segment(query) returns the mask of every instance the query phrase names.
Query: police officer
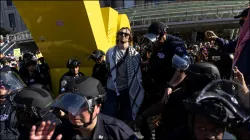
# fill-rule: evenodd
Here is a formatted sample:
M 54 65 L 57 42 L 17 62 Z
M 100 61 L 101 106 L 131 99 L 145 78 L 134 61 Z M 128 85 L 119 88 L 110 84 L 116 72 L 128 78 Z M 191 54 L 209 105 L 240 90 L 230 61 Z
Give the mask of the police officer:
M 20 134 L 18 128 L 19 125 L 16 116 L 16 112 L 13 105 L 13 97 L 15 94 L 17 92 L 25 87 L 25 85 L 17 74 L 10 71 L 1 71 L 0 69 L 0 127 L 0 140 L 9 139 L 17 140 Z
M 238 139 L 249 139 L 247 132 L 247 125 L 246 125 L 249 121 L 249 108 L 242 102 L 242 98 L 244 98 L 244 93 L 239 92 L 243 87 L 239 84 L 235 82 L 226 80 L 218 80 L 214 81 L 205 87 L 201 92 L 197 92 L 191 97 L 183 101 L 186 108 L 189 113 L 189 125 L 188 125 L 177 130 L 175 134 L 173 134 L 171 139 L 224 139 L 236 139 L 231 136 L 225 138 L 225 130 L 233 130 L 232 132 L 236 137 Z M 239 133 L 234 129 L 239 127 L 242 133 Z M 238 90 L 233 90 L 235 88 Z
M 240 29 L 239 37 L 235 40 L 230 42 L 221 38 L 218 37 L 213 31 L 209 31 L 205 32 L 206 37 L 211 40 L 215 40 L 215 41 L 218 45 L 223 51 L 225 53 L 235 53 L 235 55 L 233 61 L 233 66 L 237 66 L 242 73 L 243 73 L 247 84 L 250 84 L 250 72 L 249 74 L 250 69 L 250 65 L 246 65 L 250 60 L 250 55 L 249 57 L 250 50 L 248 46 L 250 46 L 249 32 L 246 32 L 250 30 L 249 27 L 249 20 L 250 16 L 249 15 L 248 16 L 250 7 L 249 7 L 245 9 L 239 14 L 233 18 L 239 19 Z
M 25 66 L 24 64 L 25 69 L 22 70 L 22 73 L 20 70 L 20 75 L 23 80 L 27 85 L 27 86 L 31 86 L 30 85 L 38 83 L 46 85 L 47 84 L 46 80 L 42 77 L 41 76 L 38 70 L 37 69 L 37 61 L 36 56 L 35 58 L 34 56 L 30 59 L 25 60 Z
M 174 88 L 185 78 L 185 74 L 179 71 L 172 68 L 172 57 L 176 54 L 181 56 L 186 55 L 187 55 L 187 53 L 184 42 L 179 38 L 171 35 L 167 33 L 168 26 L 166 25 L 162 22 L 154 22 L 149 26 L 148 31 L 148 33 L 144 36 L 151 41 L 153 45 L 152 49 L 152 53 L 148 63 L 152 73 L 155 84 L 154 88 L 156 92 L 160 93 L 159 97 L 162 98 L 162 102 L 166 102 L 168 97 L 171 93 L 173 88 Z M 163 95 L 164 92 L 164 97 Z
M 231 72 L 233 60 L 233 54 L 227 53 L 224 52 L 219 49 L 214 48 L 210 48 L 209 51 L 208 58 L 208 62 L 210 62 L 216 65 L 220 71 L 221 75 L 222 78 L 225 79 L 229 79 L 231 75 Z
M 67 67 L 69 70 L 68 72 L 64 74 L 60 80 L 60 84 L 59 93 L 67 92 L 67 85 L 72 79 L 83 76 L 85 75 L 79 71 L 79 67 L 81 63 L 79 60 L 74 59 L 70 59 L 67 63 Z
M 104 59 L 105 53 L 101 50 L 97 50 L 92 53 L 92 55 L 88 58 L 94 60 L 96 64 L 95 65 L 93 68 L 92 73 L 92 77 L 96 78 L 97 79 L 101 82 L 102 85 L 106 87 L 108 76 L 108 70 L 106 66 L 106 63 Z
M 184 105 L 182 103 L 183 100 L 188 98 L 192 96 L 193 93 L 203 89 L 207 84 L 214 80 L 219 79 L 220 79 L 220 75 L 219 71 L 216 66 L 210 63 L 206 62 L 198 62 L 194 64 L 189 65 L 189 63 L 184 64 L 178 63 L 181 60 L 173 60 L 173 62 L 174 66 L 178 69 L 185 72 L 187 76 L 185 80 L 184 81 L 184 88 L 180 88 L 179 90 L 174 91 L 174 94 L 171 94 L 169 97 L 168 103 L 165 105 L 158 103 L 152 106 L 143 112 L 139 115 L 134 123 L 135 127 L 137 125 L 141 126 L 144 120 L 148 117 L 156 115 L 160 113 L 161 113 L 161 118 L 162 116 L 161 122 L 157 128 L 156 129 L 156 138 L 162 138 L 163 136 L 167 138 L 165 135 L 166 133 L 170 134 L 174 130 L 175 130 L 180 127 L 186 125 L 188 122 L 187 117 L 188 119 L 188 114 L 185 109 Z M 184 66 L 185 65 L 189 68 L 183 67 L 180 69 L 180 66 Z M 172 58 L 175 58 L 180 59 L 180 57 L 175 57 L 176 55 Z
M 36 125 L 39 126 L 42 121 L 50 120 L 54 122 L 57 125 L 61 123 L 61 120 L 57 118 L 55 114 L 53 114 L 50 110 L 50 106 L 49 106 L 53 101 L 51 94 L 45 89 L 41 87 L 37 86 L 35 86 L 31 87 L 25 88 L 19 91 L 14 98 L 14 102 L 15 106 L 16 114 L 18 121 L 21 124 L 20 128 L 20 139 L 28 139 L 29 137 L 29 129 L 30 131 L 32 125 Z
M 51 86 L 48 87 L 50 87 L 50 91 L 52 89 L 51 85 L 51 81 L 50 70 L 49 66 L 45 61 L 44 57 L 40 57 L 39 59 L 40 63 L 38 66 L 39 66 L 39 70 L 40 70 L 41 77 L 43 77 L 46 82 L 47 80 L 47 84 Z
M 70 123 L 71 124 L 62 124 L 62 126 L 56 128 L 55 134 L 58 140 L 62 138 L 68 140 L 73 139 L 132 139 L 136 139 L 132 131 L 126 124 L 121 121 L 109 116 L 100 113 L 100 107 L 104 100 L 105 95 L 105 91 L 100 82 L 94 78 L 90 77 L 83 76 L 73 80 L 69 85 L 68 90 L 69 88 L 72 92 L 63 94 L 58 97 L 52 107 L 59 108 L 62 110 L 67 111 Z M 44 139 L 51 139 L 55 126 L 49 132 L 45 132 L 45 128 L 50 127 L 51 123 L 47 122 L 47 123 L 43 122 L 38 129 L 36 134 L 36 128 L 37 127 L 33 126 L 30 134 L 30 139 L 38 139 L 36 140 Z
M 24 53 L 23 56 L 23 60 L 20 62 L 18 62 L 22 64 L 19 69 L 20 76 L 21 75 L 25 75 L 27 72 L 28 71 L 25 66 L 25 63 L 31 60 L 34 56 L 32 53 Z

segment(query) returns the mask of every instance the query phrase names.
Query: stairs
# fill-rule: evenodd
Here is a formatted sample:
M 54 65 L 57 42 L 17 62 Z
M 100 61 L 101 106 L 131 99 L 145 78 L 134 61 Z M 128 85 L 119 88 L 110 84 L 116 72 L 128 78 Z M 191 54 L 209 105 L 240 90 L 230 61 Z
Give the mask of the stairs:
M 2 54 L 6 55 L 12 51 L 13 49 L 13 47 L 15 47 L 16 42 L 11 42 L 7 43 L 2 45 L 4 46 L 1 46 L 0 51 Z

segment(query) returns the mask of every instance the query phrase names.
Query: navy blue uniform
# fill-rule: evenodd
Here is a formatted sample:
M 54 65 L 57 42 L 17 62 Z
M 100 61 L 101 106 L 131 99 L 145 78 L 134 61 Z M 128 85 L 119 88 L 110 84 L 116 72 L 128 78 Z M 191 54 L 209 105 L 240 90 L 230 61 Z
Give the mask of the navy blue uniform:
M 60 80 L 59 93 L 61 93 L 67 91 L 68 91 L 67 86 L 68 83 L 73 79 L 77 77 L 85 76 L 84 75 L 84 74 L 80 72 L 79 71 L 78 76 L 76 76 L 70 71 L 68 71 L 68 72 L 64 74 Z
M 93 139 L 95 140 L 99 139 L 108 140 L 135 140 L 137 139 L 130 127 L 129 127 L 123 122 L 117 119 L 103 114 L 99 114 L 98 117 L 97 123 L 91 138 L 89 139 Z M 55 138 L 58 134 L 62 134 L 63 135 L 62 139 L 65 140 L 78 139 L 82 139 L 78 131 L 73 129 L 70 123 L 67 124 L 65 123 L 57 127 L 57 128 L 54 134 Z
M 96 78 L 97 79 L 101 82 L 102 86 L 106 87 L 108 76 L 108 70 L 106 66 L 106 62 L 105 61 L 99 64 L 95 64 L 95 66 L 94 66 L 92 71 L 93 73 L 92 72 L 92 77 Z
M 11 103 L 7 100 L 0 104 L 0 107 L 0 138 L 2 140 L 9 139 L 13 140 L 17 140 L 19 136 L 18 125 L 18 123 L 16 117 L 16 113 Z
M 152 86 L 152 87 L 154 90 L 154 95 L 151 97 L 153 98 L 149 97 L 153 100 L 157 100 L 157 102 L 159 98 L 162 98 L 162 95 L 165 89 L 166 84 L 170 81 L 174 74 L 176 69 L 172 67 L 172 57 L 176 54 L 180 56 L 187 55 L 187 53 L 184 42 L 179 38 L 171 35 L 167 35 L 165 43 L 164 42 L 163 46 L 159 46 L 159 48 L 154 48 L 150 59 L 149 60 L 149 72 L 152 77 L 154 83 Z M 156 92 L 157 95 L 155 95 Z
M 174 74 L 175 70 L 172 66 L 172 57 L 176 54 L 180 56 L 186 55 L 187 53 L 184 43 L 180 38 L 171 35 L 167 35 L 167 38 L 163 46 L 160 47 L 159 50 L 153 52 L 150 59 L 149 60 L 149 64 L 152 71 L 153 76 L 154 80 L 155 80 L 160 83 L 164 83 L 169 82 Z

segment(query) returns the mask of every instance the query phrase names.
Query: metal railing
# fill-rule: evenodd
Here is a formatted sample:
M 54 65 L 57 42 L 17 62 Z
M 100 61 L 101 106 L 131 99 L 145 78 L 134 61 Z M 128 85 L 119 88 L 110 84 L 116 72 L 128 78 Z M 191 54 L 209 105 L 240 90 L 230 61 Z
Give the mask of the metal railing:
M 25 30 L 27 31 L 20 32 L 13 34 L 11 34 L 7 35 L 7 38 L 9 38 L 9 41 L 12 42 L 24 41 L 28 40 L 32 40 L 33 39 L 31 33 L 30 34 L 29 30 Z
M 182 22 L 205 20 L 209 19 L 218 21 L 219 20 L 223 20 L 223 18 L 231 18 L 243 10 L 242 9 L 246 8 L 245 4 L 247 0 L 231 0 L 226 1 L 204 1 L 174 2 L 170 1 L 166 2 L 159 2 L 159 7 L 153 6 L 148 7 L 150 8 L 144 8 L 144 6 L 149 4 L 138 5 L 133 8 L 126 8 L 136 12 L 135 8 L 138 9 L 137 12 L 131 15 L 128 14 L 132 28 L 142 26 L 147 26 L 154 21 L 162 21 L 168 24 Z M 28 30 L 14 34 L 6 35 L 10 42 L 17 42 L 22 41 L 33 40 L 30 32 Z M 156 9 L 151 12 L 149 9 Z M 142 12 L 143 10 L 147 10 L 147 12 Z
M 244 6 L 240 6 L 242 7 L 225 7 L 213 9 L 195 10 L 188 10 L 179 12 L 165 13 L 160 13 L 157 15 L 149 16 L 145 18 L 141 17 L 143 18 L 130 19 L 131 24 L 132 28 L 133 26 L 142 25 L 146 25 L 150 24 L 155 21 L 161 21 L 167 23 L 167 24 L 173 22 L 195 21 L 202 20 L 212 19 L 216 19 L 223 20 L 223 18 L 233 18 L 233 16 L 238 15 L 244 8 Z
M 176 2 L 170 1 L 160 2 L 153 4 L 149 4 L 135 5 L 134 7 L 128 8 L 124 8 L 118 7 L 120 8 L 114 8 L 117 10 L 121 13 L 125 13 L 127 14 L 132 13 L 137 10 L 139 11 L 143 11 L 154 10 L 161 8 L 175 8 L 184 7 L 188 8 L 190 6 L 194 6 L 199 7 L 207 5 L 224 5 L 241 4 L 245 4 L 249 1 L 247 0 L 229 0 L 225 1 L 190 1 Z
M 156 16 L 164 14 L 174 14 L 178 12 L 178 13 L 182 12 L 181 13 L 189 11 L 199 12 L 201 10 L 210 10 L 226 8 L 232 8 L 237 9 L 237 7 L 241 7 L 240 8 L 243 6 L 244 7 L 242 4 L 240 5 L 229 5 L 211 6 L 197 7 L 187 8 L 189 9 L 185 8 L 171 9 L 166 9 L 154 11 L 143 12 L 145 13 L 138 12 L 130 16 L 129 15 L 129 19 L 134 20 L 137 18 L 142 18 L 152 16 Z M 188 14 L 192 14 L 190 13 L 185 13 Z

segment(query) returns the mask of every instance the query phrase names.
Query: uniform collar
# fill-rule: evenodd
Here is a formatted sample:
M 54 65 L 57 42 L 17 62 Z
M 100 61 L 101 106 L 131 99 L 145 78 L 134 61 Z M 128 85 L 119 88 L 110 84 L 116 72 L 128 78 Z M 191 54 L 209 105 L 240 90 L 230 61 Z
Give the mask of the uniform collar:
M 98 140 L 104 139 L 108 139 L 108 135 L 107 137 L 105 130 L 105 125 L 104 127 L 105 122 L 104 121 L 106 120 L 103 120 L 102 114 L 99 114 L 97 120 L 97 122 L 95 130 L 93 135 L 93 139 L 100 139 Z

